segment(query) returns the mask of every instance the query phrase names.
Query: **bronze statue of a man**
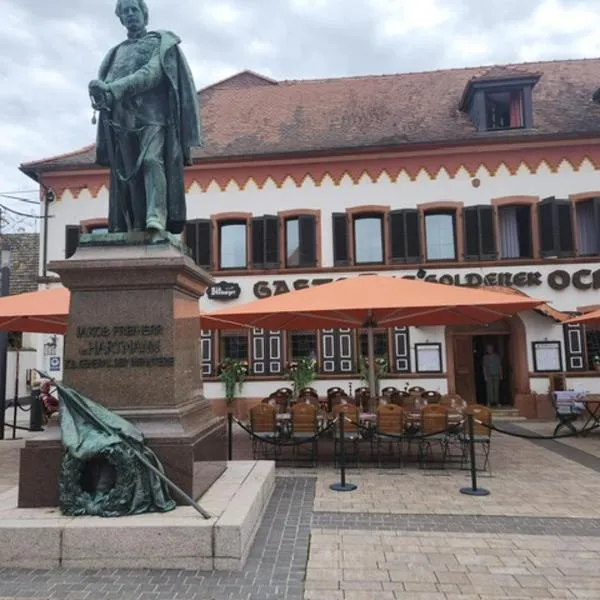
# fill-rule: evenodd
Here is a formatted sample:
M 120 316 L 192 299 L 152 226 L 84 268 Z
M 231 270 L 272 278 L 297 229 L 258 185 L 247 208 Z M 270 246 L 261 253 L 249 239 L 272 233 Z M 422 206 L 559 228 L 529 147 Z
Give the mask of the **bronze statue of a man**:
M 186 221 L 184 165 L 191 164 L 191 147 L 201 145 L 201 139 L 196 92 L 191 72 L 179 47 L 180 39 L 169 31 L 147 31 L 148 9 L 144 0 L 117 0 L 116 14 L 127 30 L 127 40 L 111 49 L 100 67 L 98 79 L 90 82 L 89 91 L 94 109 L 100 111 L 96 151 L 96 163 L 110 167 L 109 232 L 150 231 L 181 233 Z

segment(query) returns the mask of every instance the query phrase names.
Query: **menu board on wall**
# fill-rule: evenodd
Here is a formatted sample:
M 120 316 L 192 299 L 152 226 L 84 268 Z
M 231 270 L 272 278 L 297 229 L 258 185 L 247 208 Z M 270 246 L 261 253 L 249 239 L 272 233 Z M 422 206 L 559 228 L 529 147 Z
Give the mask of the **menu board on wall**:
M 548 342 L 547 340 L 543 342 L 532 342 L 534 370 L 536 372 L 558 372 L 562 371 L 561 344 L 559 341 Z
M 442 373 L 441 344 L 437 343 L 425 343 L 423 344 L 415 344 L 415 364 L 417 373 Z

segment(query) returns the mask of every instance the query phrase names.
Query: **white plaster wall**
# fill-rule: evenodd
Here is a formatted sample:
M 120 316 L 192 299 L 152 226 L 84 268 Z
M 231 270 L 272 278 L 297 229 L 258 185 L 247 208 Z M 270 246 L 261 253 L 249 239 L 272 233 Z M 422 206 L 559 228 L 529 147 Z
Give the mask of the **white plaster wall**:
M 327 176 L 318 187 L 307 177 L 300 188 L 289 178 L 279 188 L 269 179 L 261 190 L 250 180 L 242 190 L 232 181 L 223 192 L 214 182 L 204 193 L 195 183 L 187 194 L 188 218 L 205 218 L 218 212 L 249 211 L 256 215 L 273 214 L 279 211 L 304 208 L 322 210 L 322 232 L 323 266 L 332 266 L 331 213 L 343 211 L 348 207 L 371 204 L 390 206 L 392 209 L 413 207 L 422 203 L 437 201 L 458 201 L 468 205 L 485 204 L 495 197 L 522 195 L 567 197 L 571 194 L 600 190 L 600 171 L 596 171 L 591 163 L 585 161 L 576 173 L 565 160 L 554 174 L 544 165 L 540 166 L 534 175 L 523 165 L 514 176 L 503 166 L 492 177 L 484 166 L 475 175 L 481 182 L 478 188 L 473 187 L 471 176 L 462 168 L 452 180 L 443 169 L 433 181 L 423 170 L 413 182 L 404 172 L 394 183 L 384 172 L 374 184 L 366 175 L 355 185 L 347 175 L 337 185 Z M 88 190 L 84 188 L 75 199 L 69 190 L 50 207 L 48 256 L 50 260 L 64 258 L 65 226 L 89 219 L 106 217 L 108 210 L 108 192 L 103 186 L 96 198 L 92 198 Z
M 29 391 L 26 385 L 26 373 L 27 369 L 35 368 L 36 364 L 36 350 L 23 350 L 19 352 L 19 375 L 18 398 L 23 399 L 29 395 Z M 7 355 L 7 366 L 6 401 L 12 401 L 15 395 L 16 379 L 17 351 L 9 351 Z
M 567 197 L 571 194 L 600 190 L 600 174 L 587 160 L 576 173 L 565 160 L 555 174 L 543 165 L 532 175 L 524 165 L 512 176 L 503 166 L 492 177 L 483 166 L 476 174 L 481 186 L 473 187 L 471 176 L 462 168 L 453 180 L 442 170 L 434 181 L 423 170 L 413 181 L 404 173 L 393 183 L 385 172 L 374 184 L 366 175 L 355 185 L 347 175 L 337 186 L 328 176 L 318 187 L 307 177 L 300 189 L 288 178 L 280 188 L 270 179 L 261 190 L 250 180 L 241 191 L 236 183 L 230 183 L 224 192 L 214 183 L 204 192 L 194 183 L 187 196 L 189 218 L 205 218 L 216 213 L 232 211 L 249 211 L 256 215 L 271 214 L 290 209 L 321 209 L 322 267 L 333 265 L 331 214 L 355 206 L 371 204 L 389 206 L 393 209 L 411 207 L 422 203 L 447 200 L 462 202 L 466 205 L 487 204 L 494 197 L 523 195 Z M 68 191 L 49 208 L 48 260 L 64 259 L 66 226 L 88 219 L 105 218 L 108 212 L 108 192 L 104 187 L 94 199 L 85 188 L 76 198 Z M 541 274 L 542 285 L 523 289 L 526 293 L 546 301 L 559 310 L 575 310 L 578 306 L 598 303 L 598 291 L 581 291 L 571 287 L 563 291 L 553 291 L 547 283 L 548 274 L 559 267 L 571 273 L 581 269 L 597 270 L 598 263 L 557 266 L 549 262 L 542 265 L 483 269 L 476 264 L 434 270 L 437 275 L 476 272 L 483 276 L 491 271 L 515 273 L 522 271 L 535 271 Z M 529 367 L 532 371 L 531 341 L 545 338 L 563 341 L 561 327 L 547 318 L 531 313 L 526 319 Z M 252 289 L 257 281 L 311 279 L 310 275 L 290 275 L 275 273 L 271 275 L 252 275 L 221 278 L 239 283 L 243 290 L 240 298 L 230 304 L 243 303 L 256 299 Z M 411 328 L 411 358 L 414 370 L 414 344 L 428 340 L 442 342 L 442 357 L 444 370 L 446 357 L 443 328 L 416 329 Z M 272 382 L 247 382 L 244 395 L 261 397 L 277 386 Z M 214 398 L 223 396 L 220 384 L 209 382 L 205 386 L 207 397 Z M 224 303 L 204 298 L 201 304 L 204 311 L 223 307 Z M 532 378 L 532 389 L 543 392 L 547 387 L 547 379 Z M 446 392 L 446 380 L 434 379 L 426 385 Z M 400 269 L 384 273 L 390 275 L 414 274 L 414 269 Z M 37 367 L 48 369 L 47 360 L 38 352 Z M 319 274 L 318 277 L 354 276 L 359 273 L 336 273 L 332 275 Z M 317 386 L 325 389 L 333 384 L 329 381 L 318 381 Z M 390 384 L 400 385 L 401 380 L 395 379 Z M 356 377 L 354 385 L 361 384 Z

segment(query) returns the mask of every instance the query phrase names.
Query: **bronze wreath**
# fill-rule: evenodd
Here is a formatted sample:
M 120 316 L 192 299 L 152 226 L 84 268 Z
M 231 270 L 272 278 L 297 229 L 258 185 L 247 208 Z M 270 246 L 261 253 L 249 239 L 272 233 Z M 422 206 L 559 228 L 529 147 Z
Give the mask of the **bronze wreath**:
M 106 517 L 112 517 L 129 514 L 129 509 L 135 502 L 134 498 L 140 477 L 144 477 L 140 464 L 132 450 L 122 445 L 110 446 L 99 452 L 97 456 L 105 458 L 113 467 L 116 473 L 115 484 L 109 492 L 104 494 L 91 494 L 83 489 L 81 481 L 83 472 L 88 460 L 76 458 L 68 452 L 64 454 L 62 459 L 59 480 L 59 505 L 63 514 L 70 516 L 92 515 Z

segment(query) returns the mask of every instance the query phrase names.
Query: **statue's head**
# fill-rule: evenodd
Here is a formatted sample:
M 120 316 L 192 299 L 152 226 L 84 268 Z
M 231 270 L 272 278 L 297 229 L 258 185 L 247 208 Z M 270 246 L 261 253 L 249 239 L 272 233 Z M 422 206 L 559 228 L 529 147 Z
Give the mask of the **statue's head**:
M 117 0 L 115 12 L 122 24 L 126 27 L 128 31 L 134 32 L 143 30 L 148 23 L 149 14 L 147 5 L 144 0 Z

